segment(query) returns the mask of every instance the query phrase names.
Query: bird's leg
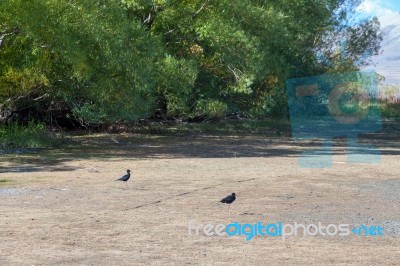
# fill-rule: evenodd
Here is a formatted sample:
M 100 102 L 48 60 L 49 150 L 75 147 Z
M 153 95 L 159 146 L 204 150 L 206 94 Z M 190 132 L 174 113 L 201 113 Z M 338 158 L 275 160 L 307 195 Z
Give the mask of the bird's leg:
M 228 205 L 228 210 L 229 216 L 231 216 L 230 211 L 230 205 Z

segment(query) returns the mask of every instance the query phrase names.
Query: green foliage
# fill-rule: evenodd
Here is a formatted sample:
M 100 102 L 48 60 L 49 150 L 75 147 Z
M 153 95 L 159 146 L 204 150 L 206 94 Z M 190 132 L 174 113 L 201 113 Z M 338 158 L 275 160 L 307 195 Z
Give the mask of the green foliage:
M 395 118 L 396 119 L 400 119 L 400 100 L 396 102 L 392 102 L 387 100 L 381 100 L 379 104 L 381 115 L 383 119 L 391 119 Z
M 381 37 L 379 33 L 379 22 L 375 19 L 352 22 L 353 13 L 360 0 L 200 0 L 109 0 L 9 0 L 0 2 L 0 121 L 10 119 L 28 109 L 36 112 L 39 119 L 50 122 L 54 112 L 70 114 L 84 125 L 136 121 L 140 119 L 158 116 L 165 118 L 188 118 L 202 115 L 221 117 L 230 112 L 240 112 L 252 116 L 287 116 L 286 98 L 283 85 L 288 78 L 356 69 L 361 65 L 368 64 L 368 60 L 361 60 L 367 50 L 378 53 Z M 340 40 L 348 44 L 344 52 L 339 49 Z
M 217 100 L 210 100 L 208 101 L 202 101 L 198 102 L 197 109 L 197 114 L 200 116 L 207 116 L 213 118 L 222 118 L 227 114 L 228 110 L 227 104 Z
M 381 94 L 379 104 L 381 115 L 383 119 L 395 119 L 399 120 L 400 118 L 400 86 L 386 85 L 381 85 L 379 89 Z
M 135 120 L 149 115 L 154 99 L 152 91 L 154 87 L 153 76 L 155 72 L 153 65 L 160 43 L 146 32 L 137 21 L 127 20 L 125 13 L 125 7 L 117 1 L 60 1 L 29 1 L 14 0 L 0 3 L 1 15 L 6 14 L 1 30 L 15 29 L 13 34 L 4 38 L 0 52 L 1 61 L 6 63 L 0 76 L 0 95 L 11 96 L 34 91 L 37 95 L 50 92 L 53 98 L 66 103 L 76 116 L 87 122 L 99 122 L 125 120 Z
M 58 141 L 56 137 L 49 134 L 46 130 L 45 125 L 31 122 L 29 124 L 23 125 L 16 123 L 11 124 L 6 126 L 4 125 L 0 125 L 0 148 L 12 147 L 17 148 L 36 148 L 40 147 L 49 146 L 57 143 Z
M 164 105 L 166 105 L 166 115 L 171 117 L 174 116 L 184 117 L 189 115 L 190 110 L 187 104 L 189 97 L 197 77 L 197 71 L 196 64 L 192 61 L 181 58 L 177 58 L 167 55 L 161 63 L 159 76 L 158 91 L 159 101 L 164 101 Z

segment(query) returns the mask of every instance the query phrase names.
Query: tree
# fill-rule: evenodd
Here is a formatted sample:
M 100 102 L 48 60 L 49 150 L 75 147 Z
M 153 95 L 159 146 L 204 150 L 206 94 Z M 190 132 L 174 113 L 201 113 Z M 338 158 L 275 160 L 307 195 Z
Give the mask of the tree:
M 28 1 L 14 0 L 0 2 L 1 33 L 3 31 L 0 55 L 2 64 L 0 75 L 0 88 L 1 96 L 17 100 L 24 94 L 48 99 L 45 103 L 47 110 L 53 110 L 50 104 L 55 102 L 62 105 L 83 121 L 92 122 L 100 122 L 137 119 L 141 117 L 146 117 L 150 114 L 154 100 L 154 85 L 153 76 L 155 72 L 154 61 L 156 63 L 161 43 L 141 27 L 140 23 L 126 19 L 126 7 L 117 1 Z M 14 108 L 26 108 L 26 101 L 20 103 L 10 100 Z
M 42 119 L 65 112 L 84 123 L 100 123 L 127 122 L 150 117 L 173 118 L 187 118 L 199 116 L 213 116 L 222 117 L 229 112 L 239 112 L 254 116 L 285 115 L 286 108 L 285 81 L 289 78 L 332 72 L 352 70 L 369 63 L 365 58 L 366 52 L 378 53 L 380 40 L 379 23 L 375 18 L 354 22 L 355 7 L 360 4 L 360 0 L 183 0 L 98 0 L 94 1 L 84 0 L 33 0 L 28 2 L 21 0 L 0 1 L 0 97 L 5 101 L 0 107 L 4 117 L 29 109 L 29 115 Z

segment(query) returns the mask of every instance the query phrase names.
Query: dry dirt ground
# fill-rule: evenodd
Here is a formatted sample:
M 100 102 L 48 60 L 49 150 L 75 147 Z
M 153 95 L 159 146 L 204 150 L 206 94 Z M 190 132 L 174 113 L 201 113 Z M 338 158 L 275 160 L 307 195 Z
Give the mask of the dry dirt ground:
M 55 149 L 3 154 L 0 163 L 0 265 L 184 265 L 188 264 L 215 265 L 400 265 L 400 133 L 394 130 L 365 138 L 380 149 L 383 156 L 379 164 L 349 164 L 346 160 L 346 150 L 343 140 L 335 141 L 332 168 L 306 169 L 299 167 L 298 158 L 301 151 L 318 144 L 314 140 L 297 143 L 287 136 L 280 137 L 244 134 L 233 136 L 228 135 L 196 134 L 181 136 L 112 135 L 76 136 L 68 147 Z M 191 219 L 199 223 L 227 224 L 236 221 L 243 223 L 277 223 L 309 223 L 363 225 L 384 227 L 384 236 L 300 236 L 287 238 L 258 236 L 247 242 L 243 236 L 188 236 L 188 223 Z M 220 199 L 234 191 L 238 196 L 228 214 L 228 206 L 219 203 Z M 132 170 L 133 176 L 127 186 L 114 180 L 124 174 L 127 168 Z

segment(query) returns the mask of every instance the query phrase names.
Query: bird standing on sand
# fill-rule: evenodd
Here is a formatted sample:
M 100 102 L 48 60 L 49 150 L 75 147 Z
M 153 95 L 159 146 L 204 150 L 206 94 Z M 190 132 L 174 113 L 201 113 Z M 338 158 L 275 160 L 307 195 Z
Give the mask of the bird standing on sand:
M 124 181 L 127 187 L 127 182 L 129 179 L 131 175 L 130 172 L 131 172 L 128 168 L 127 172 L 128 173 L 115 181 Z
M 225 203 L 229 205 L 229 215 L 230 213 L 230 204 L 234 202 L 236 198 L 236 194 L 234 193 L 232 193 L 232 194 L 224 198 L 219 202 L 224 203 Z

